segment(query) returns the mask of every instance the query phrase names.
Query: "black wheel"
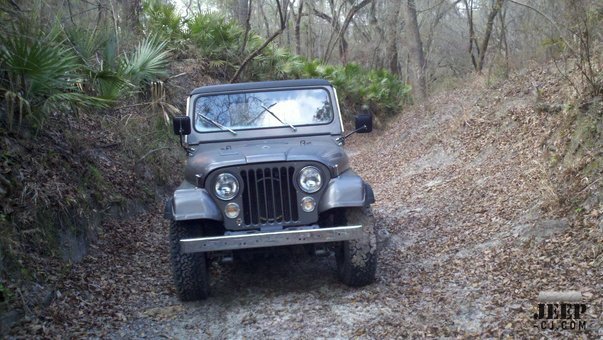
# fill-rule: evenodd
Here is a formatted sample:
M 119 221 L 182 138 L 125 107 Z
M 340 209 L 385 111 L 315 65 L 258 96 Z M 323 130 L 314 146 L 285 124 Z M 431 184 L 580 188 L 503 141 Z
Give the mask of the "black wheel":
M 191 253 L 187 254 L 181 253 L 181 249 L 179 240 L 181 239 L 201 236 L 202 222 L 198 221 L 172 221 L 170 228 L 170 244 L 171 258 L 173 278 L 178 296 L 181 301 L 192 301 L 206 299 L 209 294 L 209 276 L 206 253 Z
M 355 240 L 344 241 L 336 252 L 336 257 L 338 276 L 343 283 L 349 286 L 357 287 L 367 285 L 375 281 L 375 276 L 377 264 L 377 244 L 374 229 L 374 220 L 370 211 L 368 208 L 348 208 L 340 219 L 345 225 L 354 225 L 359 224 L 363 225 L 363 237 Z

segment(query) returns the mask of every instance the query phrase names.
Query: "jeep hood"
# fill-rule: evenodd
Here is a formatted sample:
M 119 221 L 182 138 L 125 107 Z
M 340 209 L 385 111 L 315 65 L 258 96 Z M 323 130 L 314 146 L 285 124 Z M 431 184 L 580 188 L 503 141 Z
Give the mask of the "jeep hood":
M 331 177 L 335 177 L 349 168 L 349 160 L 344 150 L 330 137 L 312 137 L 312 139 L 296 138 L 265 140 L 241 141 L 237 142 L 213 144 L 202 144 L 197 146 L 194 154 L 188 159 L 185 169 L 185 178 L 189 183 L 197 184 L 199 180 L 203 181 L 210 172 L 220 168 L 259 163 L 297 161 L 313 161 L 321 163 L 330 169 Z

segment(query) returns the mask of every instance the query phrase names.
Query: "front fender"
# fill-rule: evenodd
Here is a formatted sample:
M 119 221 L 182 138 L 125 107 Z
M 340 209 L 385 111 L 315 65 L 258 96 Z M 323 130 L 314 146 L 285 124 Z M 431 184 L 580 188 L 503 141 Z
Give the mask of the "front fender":
M 221 212 L 209 194 L 205 189 L 198 188 L 187 183 L 183 183 L 174 193 L 173 198 L 167 202 L 165 214 L 167 218 L 178 221 L 184 220 L 203 219 L 222 221 L 223 217 Z
M 375 202 L 375 201 L 372 189 L 369 184 L 365 183 L 356 173 L 351 170 L 347 170 L 339 176 L 330 180 L 321 200 L 320 201 L 318 209 L 319 213 L 335 208 L 350 207 L 360 207 L 367 206 Z

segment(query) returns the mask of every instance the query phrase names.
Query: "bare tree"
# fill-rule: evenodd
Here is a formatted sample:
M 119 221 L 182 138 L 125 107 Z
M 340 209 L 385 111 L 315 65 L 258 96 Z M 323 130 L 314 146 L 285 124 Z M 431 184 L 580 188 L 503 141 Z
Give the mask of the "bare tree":
M 252 0 L 248 0 L 247 7 L 247 12 L 244 25 L 245 29 L 244 39 L 242 45 L 241 43 L 240 54 L 244 53 L 248 39 L 249 33 L 251 27 L 250 25 L 250 21 L 252 9 Z
M 294 27 L 295 43 L 296 49 L 296 54 L 301 55 L 301 19 L 303 15 L 304 1 L 305 0 L 300 0 L 300 2 L 298 6 L 297 13 L 292 8 L 291 12 L 295 23 Z M 293 6 L 293 2 L 291 2 L 291 6 Z
M 410 69 L 411 83 L 413 87 L 413 93 L 418 102 L 423 102 L 426 98 L 425 65 L 425 61 L 421 37 L 417 20 L 416 5 L 414 0 L 406 0 L 404 2 L 406 21 L 406 32 L 409 48 L 409 58 L 411 65 Z
M 388 5 L 385 17 L 385 22 L 389 28 L 385 32 L 385 67 L 394 74 L 400 75 L 400 71 L 398 63 L 398 48 L 400 37 L 400 32 L 403 25 L 401 22 L 399 13 L 402 2 L 399 3 L 395 2 L 388 3 Z
M 245 58 L 233 76 L 230 80 L 231 83 L 237 82 L 241 74 L 249 62 L 250 62 L 257 56 L 261 53 L 264 48 L 265 48 L 286 29 L 287 25 L 287 15 L 286 8 L 288 5 L 286 2 L 284 8 L 279 0 L 275 0 L 276 2 L 280 23 L 280 28 L 269 37 L 265 40 L 263 44 Z
M 422 11 L 425 12 L 433 13 L 433 18 L 429 24 L 428 31 L 425 37 L 424 49 L 426 64 L 428 64 L 430 59 L 430 55 L 432 51 L 433 42 L 439 25 L 447 14 L 454 8 L 456 8 L 457 4 L 462 0 L 446 1 L 447 0 L 442 1 L 440 0 L 437 5 L 427 8 Z M 418 15 L 421 14 L 417 10 Z
M 499 11 L 502 7 L 504 0 L 495 0 L 493 5 L 488 15 L 485 32 L 481 42 L 478 46 L 478 40 L 475 33 L 473 16 L 474 0 L 463 0 L 467 13 L 467 17 L 469 29 L 470 40 L 469 51 L 474 69 L 479 73 L 481 73 L 483 68 L 485 55 L 488 47 L 492 31 L 494 21 Z M 475 54 L 474 55 L 474 49 L 475 47 Z
M 313 13 L 318 17 L 324 20 L 332 26 L 331 34 L 327 43 L 326 51 L 330 51 L 329 50 L 335 35 L 340 29 L 341 25 L 338 19 L 340 15 L 341 5 L 338 11 L 335 9 L 335 5 L 333 1 L 329 1 L 331 12 L 331 16 L 319 10 L 314 6 L 312 8 Z M 326 56 L 327 52 L 322 57 L 326 60 Z M 346 44 L 345 40 L 344 38 L 342 44 Z M 344 47 L 340 46 L 340 50 L 343 50 Z
M 135 32 L 140 32 L 141 27 L 140 26 L 140 17 L 142 10 L 142 4 L 141 0 L 120 0 L 120 5 L 125 13 L 123 17 L 123 21 L 126 27 L 131 30 Z
M 260 1 L 259 8 L 263 20 L 264 28 L 266 32 L 266 36 L 269 36 L 270 34 L 270 25 L 268 19 L 268 18 L 264 9 L 264 1 Z
M 339 19 L 341 15 L 343 7 L 346 3 L 344 0 L 336 11 L 335 5 L 333 0 L 328 0 L 329 5 L 330 3 L 332 15 L 330 16 L 314 8 L 313 7 L 314 14 L 330 23 L 333 29 L 326 47 L 325 53 L 323 57 L 323 61 L 328 62 L 336 46 L 339 46 L 340 56 L 342 63 L 347 63 L 347 54 L 348 44 L 345 38 L 345 34 L 355 14 L 360 10 L 372 2 L 374 0 L 363 0 L 360 2 L 353 5 L 348 11 L 342 24 Z
M 330 59 L 331 55 L 336 44 L 340 41 L 342 41 L 341 48 L 341 59 L 344 64 L 347 63 L 347 42 L 343 39 L 347 29 L 350 23 L 354 16 L 358 11 L 366 6 L 374 0 L 364 0 L 359 3 L 351 7 L 346 16 L 333 43 L 330 47 L 328 46 L 325 56 L 324 60 L 327 61 Z
M 420 91 L 424 80 L 427 94 L 430 86 L 435 80 L 462 76 L 472 71 L 479 72 L 499 66 L 510 71 L 526 65 L 526 61 L 536 58 L 542 61 L 573 53 L 577 58 L 588 59 L 592 52 L 586 39 L 581 46 L 580 37 L 590 36 L 596 44 L 602 32 L 590 15 L 590 27 L 572 20 L 571 1 L 525 0 L 411 0 L 411 5 L 416 4 L 415 14 L 418 30 L 412 29 L 407 13 L 408 0 L 397 1 L 375 0 L 296 0 L 279 0 L 284 18 L 291 14 L 284 31 L 270 43 L 284 47 L 288 46 L 297 54 L 332 62 L 336 59 L 338 63 L 356 62 L 370 68 L 384 68 L 413 84 L 415 90 Z M 251 30 L 270 38 L 280 27 L 279 13 L 274 1 L 253 1 L 250 19 Z M 233 5 L 240 0 L 193 0 L 193 6 L 200 1 L 205 1 L 236 18 Z M 598 13 L 597 0 L 574 0 L 587 4 L 590 13 Z M 591 67 L 586 63 L 584 69 L 589 75 L 587 81 L 592 78 Z M 421 92 L 414 96 L 420 101 Z
M 247 18 L 250 11 L 250 1 L 246 0 L 237 0 L 236 7 L 235 12 L 236 10 L 236 16 L 237 20 L 241 26 L 245 27 L 247 23 Z
M 369 26 L 371 37 L 370 36 L 373 47 L 371 53 L 372 55 L 371 60 L 372 58 L 371 66 L 375 68 L 382 68 L 384 65 L 384 61 L 380 53 L 380 49 L 376 47 L 380 45 L 385 39 L 385 32 L 383 28 L 385 26 L 383 20 L 379 16 L 377 5 L 378 5 L 378 1 L 373 1 L 370 7 L 369 14 Z M 386 53 L 386 59 L 388 54 Z M 390 31 L 388 29 L 388 34 Z
M 509 47 L 507 37 L 507 31 L 506 22 L 507 12 L 505 8 L 504 8 L 499 11 L 500 32 L 499 36 L 500 35 L 498 47 L 499 52 L 504 54 L 504 63 L 505 61 L 504 70 L 504 75 L 506 79 L 508 77 L 509 67 Z

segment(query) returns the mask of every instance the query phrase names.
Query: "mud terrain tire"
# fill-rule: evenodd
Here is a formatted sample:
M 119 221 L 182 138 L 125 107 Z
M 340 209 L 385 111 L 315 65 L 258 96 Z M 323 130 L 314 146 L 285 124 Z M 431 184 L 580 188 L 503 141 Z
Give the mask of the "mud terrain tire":
M 377 264 L 377 253 L 376 238 L 374 230 L 374 220 L 369 208 L 349 208 L 345 210 L 344 221 L 348 225 L 363 224 L 363 237 L 355 240 L 344 241 L 341 246 L 336 252 L 337 271 L 340 279 L 343 283 L 349 286 L 356 287 L 364 286 L 374 282 Z
M 170 226 L 170 231 L 169 235 L 170 241 L 170 250 L 173 278 L 178 296 L 181 301 L 192 301 L 206 299 L 209 294 L 209 275 L 207 265 L 206 253 L 191 253 L 187 254 L 181 253 L 181 249 L 179 240 L 184 238 L 197 237 L 201 236 L 200 231 L 202 227 L 200 221 L 173 221 Z

